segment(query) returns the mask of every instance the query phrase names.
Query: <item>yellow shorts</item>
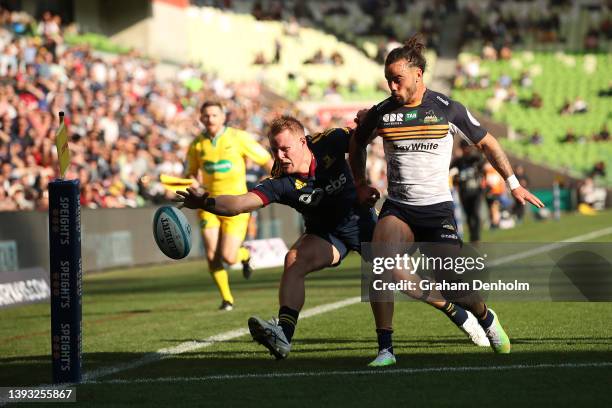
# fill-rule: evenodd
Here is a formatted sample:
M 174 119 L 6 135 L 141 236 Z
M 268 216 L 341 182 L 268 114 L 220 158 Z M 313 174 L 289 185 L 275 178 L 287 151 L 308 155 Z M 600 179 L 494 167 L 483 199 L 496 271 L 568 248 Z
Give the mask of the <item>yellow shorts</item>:
M 222 233 L 230 235 L 242 240 L 245 240 L 250 214 L 248 213 L 244 213 L 229 217 L 216 215 L 206 211 L 199 211 L 200 221 L 200 226 L 202 230 L 210 228 L 220 228 Z

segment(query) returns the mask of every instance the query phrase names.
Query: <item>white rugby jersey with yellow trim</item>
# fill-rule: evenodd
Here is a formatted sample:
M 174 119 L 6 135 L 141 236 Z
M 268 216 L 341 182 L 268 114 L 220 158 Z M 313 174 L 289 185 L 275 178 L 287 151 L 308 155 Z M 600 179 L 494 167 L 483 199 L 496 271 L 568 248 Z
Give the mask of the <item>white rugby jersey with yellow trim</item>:
M 412 106 L 405 105 L 395 109 L 379 117 L 376 133 L 382 137 L 387 163 L 388 193 L 391 200 L 401 203 L 413 205 L 429 205 L 452 200 L 448 182 L 454 135 L 458 135 L 472 143 L 477 143 L 488 133 L 463 105 L 442 94 L 427 89 L 420 104 Z M 378 109 L 384 111 L 379 103 Z

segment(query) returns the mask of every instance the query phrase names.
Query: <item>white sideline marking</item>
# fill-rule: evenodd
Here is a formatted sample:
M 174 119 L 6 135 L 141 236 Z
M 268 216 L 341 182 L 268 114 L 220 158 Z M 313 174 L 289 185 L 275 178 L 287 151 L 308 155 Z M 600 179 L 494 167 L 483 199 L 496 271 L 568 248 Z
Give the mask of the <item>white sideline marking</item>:
M 191 341 L 185 342 L 173 347 L 164 348 L 151 353 L 148 353 L 139 359 L 129 362 L 113 366 L 96 369 L 83 374 L 82 383 L 96 383 L 97 378 L 113 374 L 138 367 L 161 360 L 165 358 L 211 346 L 216 343 L 225 341 L 244 336 L 249 333 L 249 329 L 244 328 L 224 332 L 198 341 Z M 307 318 L 332 311 L 350 305 L 361 302 L 361 297 L 352 297 L 339 301 L 321 305 L 307 309 L 300 314 L 300 319 Z M 38 389 L 51 388 L 56 389 L 70 387 L 77 384 L 44 384 L 37 386 Z M 9 401 L 0 397 L 0 406 L 4 406 Z
M 610 234 L 612 234 L 612 227 L 608 227 L 600 230 L 595 231 L 585 234 L 573 237 L 557 242 L 537 247 L 520 253 L 499 258 L 489 263 L 490 266 L 496 266 L 517 260 L 530 257 L 544 252 L 563 247 L 576 242 L 582 242 Z
M 233 374 L 190 377 L 170 377 L 148 378 L 124 379 L 114 379 L 106 380 L 85 382 L 88 384 L 138 384 L 172 382 L 203 382 L 221 380 L 264 379 L 305 377 L 324 376 L 348 376 L 371 375 L 408 374 L 413 374 L 437 372 L 455 372 L 488 371 L 516 370 L 535 369 L 578 368 L 587 368 L 612 367 L 612 362 L 590 362 L 588 363 L 576 363 L 544 364 L 526 365 L 522 364 L 516 365 L 494 366 L 467 366 L 445 367 L 412 368 L 396 369 L 377 369 L 361 370 L 296 372 Z
M 83 382 L 89 382 L 101 377 L 138 367 L 172 356 L 208 347 L 214 344 L 243 336 L 249 333 L 249 329 L 242 328 L 218 334 L 199 341 L 191 341 L 185 342 L 173 347 L 160 349 L 155 352 L 146 354 L 142 357 L 134 361 L 109 367 L 105 367 L 88 372 L 83 375 Z M 320 305 L 306 310 L 300 314 L 300 319 L 307 318 L 332 311 L 347 306 L 361 302 L 361 297 L 353 297 L 332 303 Z

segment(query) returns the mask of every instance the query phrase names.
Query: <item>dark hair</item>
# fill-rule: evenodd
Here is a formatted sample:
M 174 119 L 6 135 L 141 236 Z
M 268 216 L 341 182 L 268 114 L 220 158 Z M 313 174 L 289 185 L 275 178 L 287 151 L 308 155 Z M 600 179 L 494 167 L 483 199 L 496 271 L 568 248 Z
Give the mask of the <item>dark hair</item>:
M 221 101 L 217 100 L 207 100 L 201 105 L 200 109 L 200 113 L 202 113 L 203 112 L 205 108 L 216 106 L 217 107 L 222 111 L 224 112 L 224 107 Z
M 300 135 L 304 135 L 304 127 L 300 121 L 294 117 L 285 115 L 273 119 L 272 123 L 271 121 L 269 135 L 271 137 L 275 136 L 283 131 L 288 129 L 292 132 Z
M 409 64 L 411 66 L 419 67 L 424 74 L 426 65 L 426 60 L 423 54 L 425 47 L 423 40 L 419 34 L 415 34 L 407 40 L 403 46 L 393 49 L 387 56 L 385 62 L 385 67 L 401 59 L 405 59 Z

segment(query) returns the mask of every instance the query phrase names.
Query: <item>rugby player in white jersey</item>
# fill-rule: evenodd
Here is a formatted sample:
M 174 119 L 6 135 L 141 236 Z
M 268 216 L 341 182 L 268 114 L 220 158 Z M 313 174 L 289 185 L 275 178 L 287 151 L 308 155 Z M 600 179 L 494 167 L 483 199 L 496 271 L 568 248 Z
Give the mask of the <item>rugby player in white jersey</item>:
M 423 55 L 424 45 L 415 35 L 406 44 L 391 51 L 385 62 L 385 74 L 392 96 L 358 116 L 359 125 L 349 147 L 349 160 L 354 177 L 359 201 L 372 207 L 380 197 L 379 191 L 367 184 L 365 173 L 366 147 L 377 136 L 382 136 L 388 172 L 388 197 L 381 210 L 372 241 L 374 245 L 419 242 L 442 243 L 460 248 L 461 242 L 457 234 L 449 182 L 449 170 L 454 136 L 459 136 L 478 147 L 493 166 L 506 180 L 515 199 L 524 206 L 527 201 L 539 208 L 544 206 L 540 200 L 520 185 L 505 154 L 496 139 L 484 129 L 463 105 L 437 92 L 427 89 L 423 81 L 426 61 Z M 510 341 L 496 314 L 477 296 L 452 302 L 452 313 L 458 325 L 468 316 L 466 309 L 474 315 L 485 332 L 494 351 L 498 353 L 510 353 Z M 391 336 L 392 332 L 393 302 L 384 302 L 386 313 L 378 314 L 376 324 L 380 347 L 378 356 L 371 365 L 379 366 L 395 364 Z M 444 308 L 446 303 L 441 297 L 438 307 Z M 411 293 L 407 293 L 413 297 L 424 296 Z

